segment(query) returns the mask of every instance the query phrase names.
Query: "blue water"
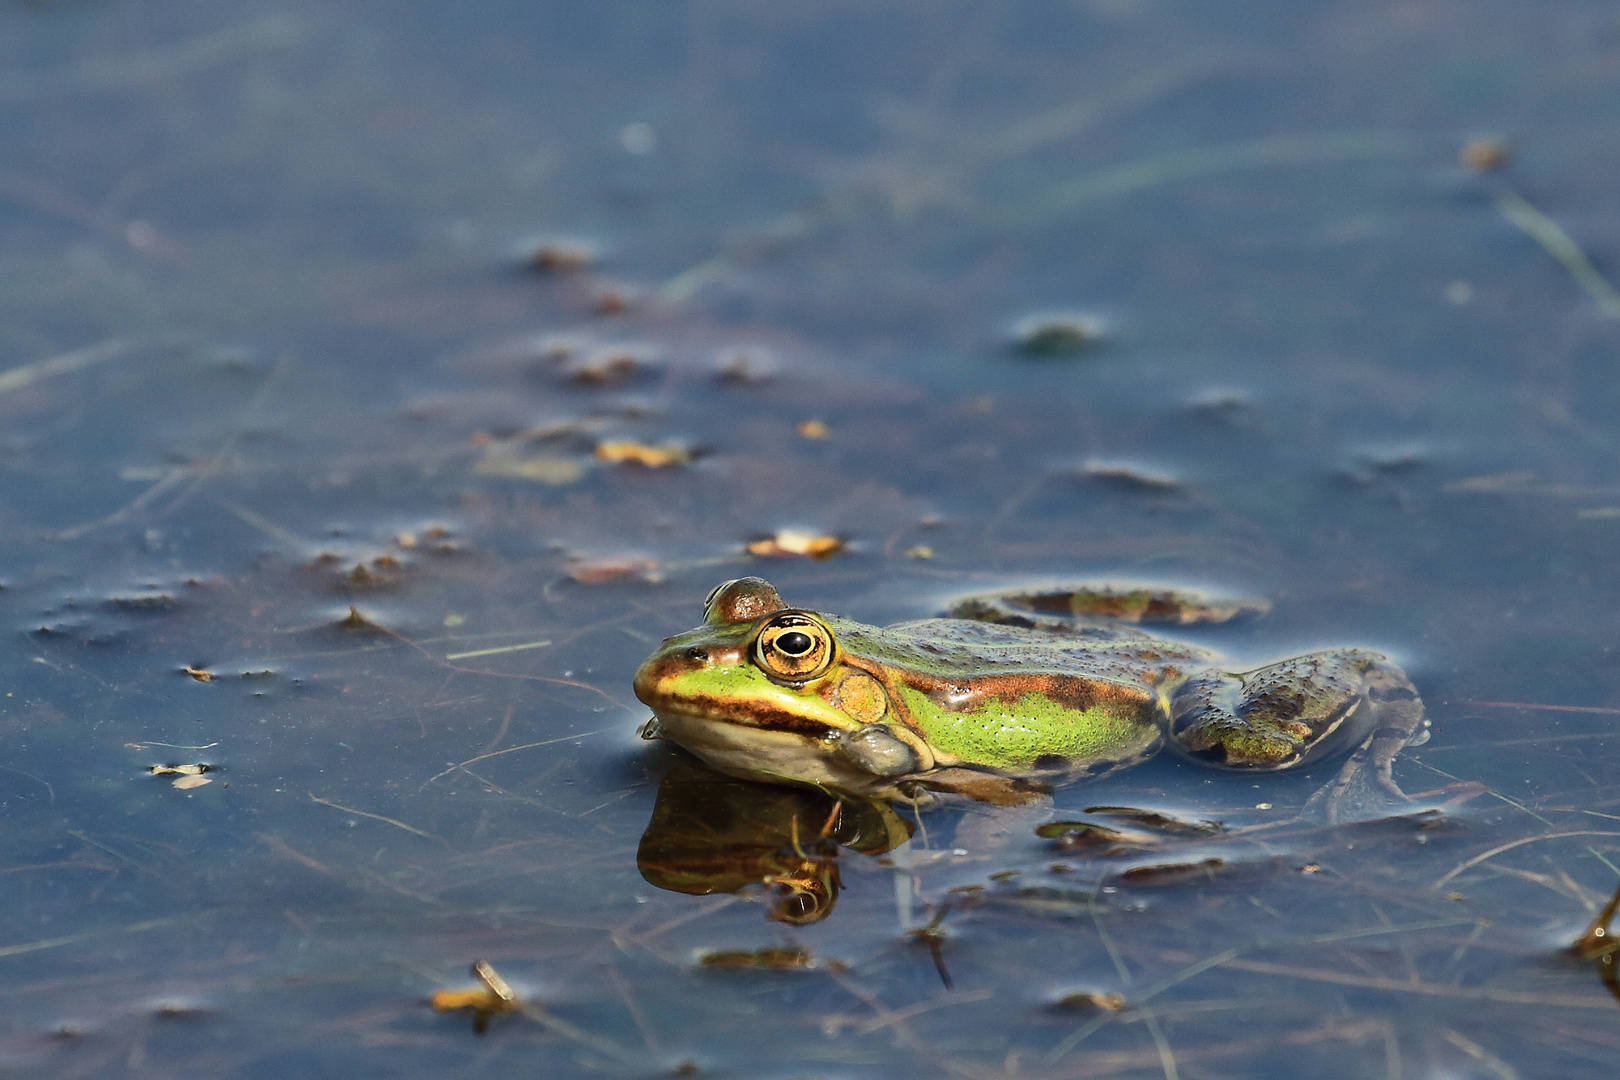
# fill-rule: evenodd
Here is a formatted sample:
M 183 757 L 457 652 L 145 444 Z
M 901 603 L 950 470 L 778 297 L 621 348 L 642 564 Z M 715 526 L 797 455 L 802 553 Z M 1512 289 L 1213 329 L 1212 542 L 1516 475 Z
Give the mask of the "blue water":
M 160 4 L 130 0 L 0 7 L 0 607 L 9 634 L 0 707 L 0 1070 L 14 1076 L 823 1075 L 1610 1077 L 1620 1054 L 1600 965 L 1564 953 L 1615 888 L 1620 389 L 1616 379 L 1620 21 L 1601 3 L 1198 5 L 1172 0 L 1036 4 Z M 792 603 L 881 624 L 937 612 L 949 598 L 1007 585 L 1107 577 L 1221 588 L 1271 600 L 1266 619 L 1188 635 L 1244 664 L 1338 644 L 1382 648 L 1412 673 L 1434 728 L 1395 773 L 1440 814 L 1326 829 L 1278 825 L 1332 770 L 1251 780 L 1161 760 L 1017 813 L 946 804 L 889 855 L 839 851 L 836 909 L 804 927 L 767 920 L 767 892 L 655 888 L 636 856 L 680 751 L 640 741 L 629 675 L 660 638 L 692 626 L 716 581 L 765 573 Z M 1115 859 L 1055 850 L 1033 828 L 1101 805 L 1136 806 L 1258 831 Z M 779 794 L 729 795 L 712 797 L 738 830 L 678 835 L 704 858 L 785 857 Z M 427 1005 L 486 958 L 527 1003 L 486 1030 Z M 1019 319 L 1056 311 L 1101 328 L 1096 346 L 1044 359 L 1012 347 Z M 749 557 L 744 544 L 787 527 L 841 537 L 848 550 L 828 560 Z M 708 952 L 801 947 L 814 965 L 784 972 L 704 966 Z M 606 465 L 592 450 L 616 439 L 691 449 L 687 466 Z M 551 275 L 525 265 L 537 243 L 594 252 L 590 269 Z M 1469 168 L 1458 153 L 1479 138 L 1507 147 L 1504 169 Z M 1123 1012 L 1061 1002 L 1080 990 L 1121 995 Z M 189 789 L 150 768 L 209 765 Z M 753 379 L 716 378 L 743 353 Z

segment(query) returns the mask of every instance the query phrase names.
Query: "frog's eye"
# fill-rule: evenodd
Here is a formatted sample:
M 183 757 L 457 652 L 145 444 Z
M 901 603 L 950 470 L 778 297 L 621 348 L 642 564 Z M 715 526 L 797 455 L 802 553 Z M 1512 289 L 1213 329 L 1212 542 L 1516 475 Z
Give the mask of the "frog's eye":
M 754 660 L 766 673 L 783 679 L 803 681 L 819 676 L 830 666 L 834 653 L 832 633 L 817 620 L 807 614 L 792 612 L 776 616 L 765 625 L 756 640 L 754 648 Z

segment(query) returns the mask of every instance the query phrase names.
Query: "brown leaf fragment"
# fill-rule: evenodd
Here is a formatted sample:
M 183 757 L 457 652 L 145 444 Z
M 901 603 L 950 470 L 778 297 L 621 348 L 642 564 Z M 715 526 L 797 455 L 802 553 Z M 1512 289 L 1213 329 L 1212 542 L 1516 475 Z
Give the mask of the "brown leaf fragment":
M 565 361 L 563 372 L 568 379 L 582 386 L 599 387 L 619 384 L 627 381 L 645 369 L 657 359 L 654 351 L 644 346 L 632 345 L 600 346 L 585 354 L 571 357 Z
M 446 1012 L 466 1010 L 472 1012 L 474 1032 L 484 1034 L 492 1017 L 522 1010 L 523 1005 L 515 991 L 486 960 L 476 960 L 471 967 L 471 973 L 481 984 L 478 988 L 463 990 L 439 990 L 433 993 L 429 1000 L 430 1007 L 439 1012 Z
M 683 465 L 690 462 L 694 455 L 690 448 L 674 443 L 654 445 L 628 440 L 607 440 L 597 444 L 594 453 L 599 460 L 615 464 L 633 464 L 651 468 L 660 468 Z
M 531 267 L 546 273 L 561 274 L 577 273 L 590 269 L 596 263 L 597 253 L 593 246 L 579 241 L 554 240 L 540 242 L 529 253 L 528 262 Z
M 197 776 L 212 770 L 213 766 L 203 763 L 193 763 L 195 764 L 172 765 L 154 765 L 149 768 L 149 772 L 155 775 Z
M 190 676 L 200 682 L 206 682 L 213 681 L 216 676 L 211 672 L 205 669 L 187 665 L 182 667 L 182 672 Z
M 657 561 L 649 558 L 621 557 L 577 562 L 569 566 L 566 571 L 569 578 L 579 584 L 598 585 L 634 576 L 649 580 L 654 580 L 659 566 Z
M 1459 151 L 1459 163 L 1464 167 L 1477 172 L 1498 171 L 1512 163 L 1514 155 L 1510 146 L 1501 139 L 1488 137 L 1471 140 Z
M 1096 1010 L 1108 1012 L 1119 1012 L 1128 1007 L 1128 1003 L 1122 995 L 1094 990 L 1081 990 L 1066 994 L 1053 1003 L 1056 1008 L 1068 1010 Z
M 746 544 L 749 554 L 766 557 L 795 557 L 828 558 L 845 550 L 845 542 L 836 536 L 819 534 L 805 530 L 789 528 L 780 530 L 773 535 L 753 539 Z
M 596 314 L 606 316 L 621 314 L 630 309 L 640 298 L 635 290 L 627 286 L 619 285 L 607 285 L 596 294 L 595 309 Z
M 188 790 L 210 784 L 214 781 L 209 777 L 197 775 L 188 775 L 174 778 L 171 785 L 178 790 Z

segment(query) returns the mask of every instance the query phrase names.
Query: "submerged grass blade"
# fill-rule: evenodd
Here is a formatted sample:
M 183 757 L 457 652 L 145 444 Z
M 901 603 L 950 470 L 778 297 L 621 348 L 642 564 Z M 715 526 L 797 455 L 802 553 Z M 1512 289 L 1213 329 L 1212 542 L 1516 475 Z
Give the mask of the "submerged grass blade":
M 1501 191 L 1496 198 L 1496 206 L 1503 216 L 1533 239 L 1564 267 L 1610 318 L 1620 318 L 1620 294 L 1596 269 L 1579 245 L 1555 222 L 1514 191 Z

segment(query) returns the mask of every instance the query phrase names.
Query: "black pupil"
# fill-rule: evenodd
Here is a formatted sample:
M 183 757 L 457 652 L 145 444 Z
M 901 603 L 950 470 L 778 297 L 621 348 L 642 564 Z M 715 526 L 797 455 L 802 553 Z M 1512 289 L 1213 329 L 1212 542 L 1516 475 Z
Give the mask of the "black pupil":
M 810 636 L 802 632 L 794 631 L 779 636 L 775 641 L 775 645 L 778 650 L 791 656 L 801 656 L 811 650 L 814 643 Z

